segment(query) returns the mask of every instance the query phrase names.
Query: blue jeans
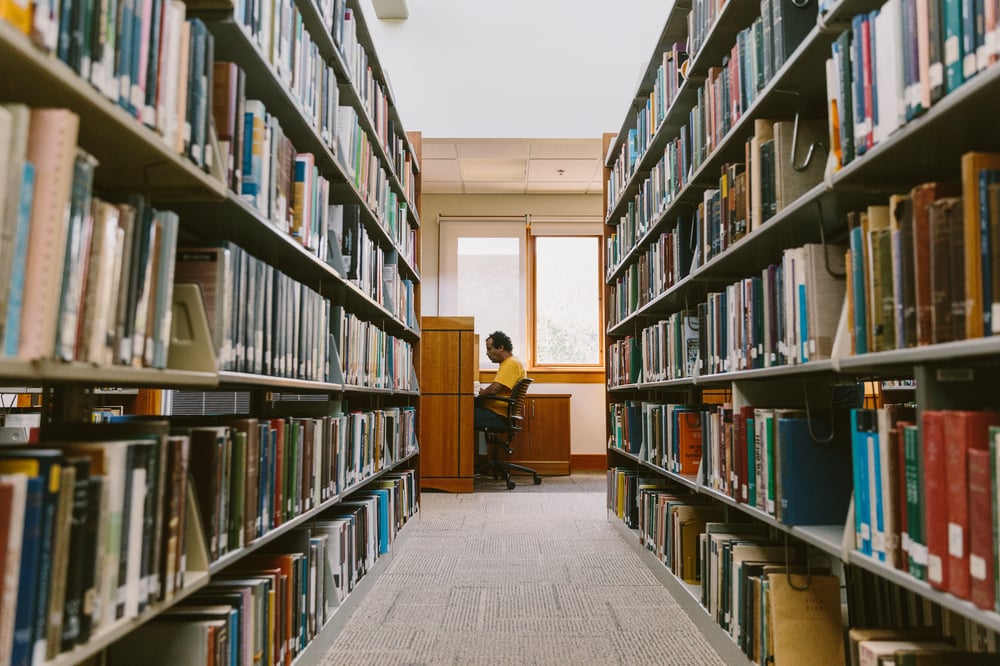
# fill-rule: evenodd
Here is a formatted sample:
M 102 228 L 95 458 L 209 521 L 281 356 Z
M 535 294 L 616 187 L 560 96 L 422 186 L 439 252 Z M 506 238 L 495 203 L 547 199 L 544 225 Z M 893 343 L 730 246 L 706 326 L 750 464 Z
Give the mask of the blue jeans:
M 493 411 L 481 406 L 476 406 L 474 412 L 474 429 L 481 430 L 484 428 L 489 428 L 493 430 L 507 430 L 507 419 Z

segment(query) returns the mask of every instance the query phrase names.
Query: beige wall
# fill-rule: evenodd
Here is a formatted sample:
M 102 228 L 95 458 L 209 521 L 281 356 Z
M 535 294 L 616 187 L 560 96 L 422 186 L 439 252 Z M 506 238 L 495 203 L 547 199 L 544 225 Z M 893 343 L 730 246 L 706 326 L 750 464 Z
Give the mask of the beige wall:
M 421 203 L 421 316 L 438 316 L 438 216 L 501 216 L 530 214 L 534 216 L 603 216 L 602 196 L 596 195 L 430 195 L 424 194 Z M 605 429 L 605 386 L 603 381 L 598 384 L 534 384 L 532 391 L 538 393 L 571 394 L 571 454 L 602 454 L 606 452 Z

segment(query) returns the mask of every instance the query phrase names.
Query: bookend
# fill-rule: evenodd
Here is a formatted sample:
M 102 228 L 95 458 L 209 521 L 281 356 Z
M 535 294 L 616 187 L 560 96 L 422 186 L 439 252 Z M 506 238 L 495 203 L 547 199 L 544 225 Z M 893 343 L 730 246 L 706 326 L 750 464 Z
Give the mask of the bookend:
M 200 287 L 194 283 L 175 283 L 174 288 L 171 338 L 167 366 L 171 370 L 202 372 L 218 374 L 218 363 Z

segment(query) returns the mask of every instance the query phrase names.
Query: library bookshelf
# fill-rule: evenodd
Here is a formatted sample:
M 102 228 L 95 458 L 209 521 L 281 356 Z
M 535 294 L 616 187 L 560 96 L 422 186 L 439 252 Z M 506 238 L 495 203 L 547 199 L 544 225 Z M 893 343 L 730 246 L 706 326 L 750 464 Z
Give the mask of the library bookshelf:
M 998 16 L 995 2 L 961 26 L 963 3 L 865 0 L 789 1 L 675 0 L 619 132 L 606 135 L 605 208 L 609 511 L 666 570 L 666 576 L 693 592 L 695 622 L 727 658 L 795 663 L 811 654 L 794 635 L 783 634 L 780 613 L 754 604 L 770 596 L 775 574 L 802 583 L 803 591 L 779 601 L 787 611 L 809 601 L 826 610 L 809 619 L 811 633 L 854 664 L 864 627 L 921 627 L 966 651 L 998 652 L 995 596 L 972 598 L 968 584 L 992 589 L 997 576 L 997 544 L 989 526 L 997 524 L 997 477 L 975 466 L 996 454 L 990 414 L 999 407 L 988 386 L 1000 349 L 988 325 L 995 295 L 988 287 L 997 254 L 993 186 L 1000 140 L 985 129 L 998 96 L 995 38 Z M 982 419 L 958 449 L 945 448 L 962 480 L 985 478 L 975 496 L 945 498 L 920 456 L 934 440 L 924 424 L 943 413 L 943 419 Z M 737 538 L 712 536 L 727 529 L 760 548 L 753 556 L 773 569 L 719 566 L 713 548 L 729 557 Z M 878 410 L 864 410 L 860 383 L 899 379 L 916 382 L 882 390 Z M 948 335 L 918 325 L 918 307 L 933 307 L 935 298 L 944 304 L 928 321 L 949 322 Z M 919 230 L 952 229 L 948 254 Z M 732 583 L 732 599 L 715 600 L 712 588 Z M 944 561 L 944 580 L 930 572 L 936 557 Z M 804 582 L 828 579 L 825 596 Z M 929 503 L 949 507 L 931 518 L 924 511 Z M 684 569 L 689 556 L 699 563 L 698 575 Z M 941 545 L 941 526 L 955 539 Z M 947 486 L 963 486 L 949 471 Z
M 413 359 L 419 352 L 420 134 L 406 132 L 357 0 L 282 0 L 270 3 L 125 1 L 5 4 L 0 13 L 0 152 L 7 168 L 0 173 L 3 346 L 0 367 L 5 392 L 41 393 L 38 427 L 31 446 L 0 448 L 4 579 L 0 661 L 20 664 L 133 663 L 195 663 L 225 654 L 241 664 L 269 651 L 273 660 L 319 659 L 380 570 L 419 504 L 418 383 Z M 115 423 L 94 423 L 98 403 L 109 387 L 128 388 L 131 401 L 162 408 Z M 26 517 L 52 511 L 29 542 Z M 39 138 L 54 131 L 67 140 L 57 145 Z M 53 202 L 44 212 L 37 194 Z

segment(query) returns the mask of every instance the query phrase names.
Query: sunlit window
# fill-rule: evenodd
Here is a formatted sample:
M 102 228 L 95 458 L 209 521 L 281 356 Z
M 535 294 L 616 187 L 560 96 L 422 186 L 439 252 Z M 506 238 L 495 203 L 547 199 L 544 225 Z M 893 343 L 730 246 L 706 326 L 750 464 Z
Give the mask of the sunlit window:
M 598 365 L 601 361 L 599 281 L 599 238 L 593 237 L 554 236 L 534 238 L 534 364 L 547 366 Z

